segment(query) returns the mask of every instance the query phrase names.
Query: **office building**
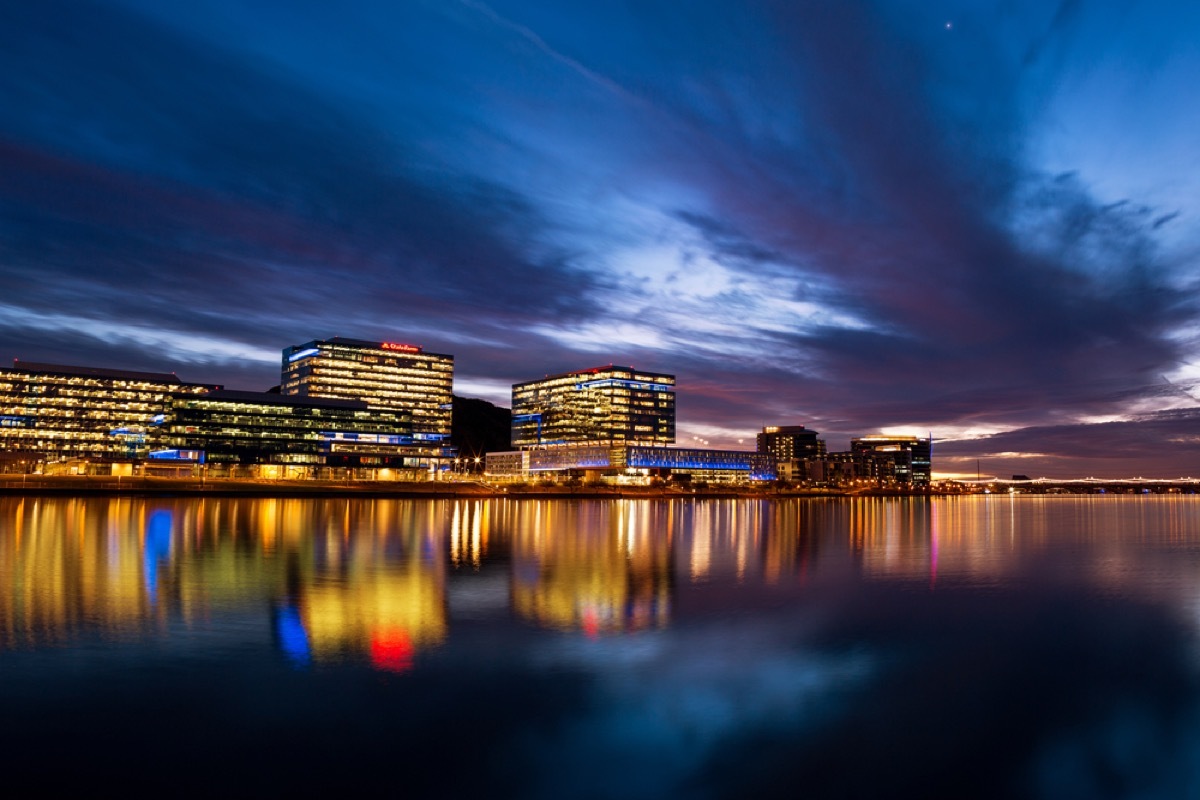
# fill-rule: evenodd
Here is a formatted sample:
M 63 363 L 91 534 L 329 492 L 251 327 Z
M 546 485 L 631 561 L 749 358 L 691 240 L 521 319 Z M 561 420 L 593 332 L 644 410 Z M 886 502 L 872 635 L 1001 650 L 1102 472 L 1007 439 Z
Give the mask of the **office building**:
M 411 412 L 413 436 L 417 441 L 450 442 L 453 369 L 453 356 L 426 352 L 420 346 L 393 342 L 378 342 L 335 337 L 328 340 L 317 340 L 283 349 L 281 392 L 286 396 L 363 401 L 371 408 Z
M 549 446 L 502 453 L 488 453 L 485 458 L 485 474 L 498 478 L 526 478 L 542 476 L 574 474 L 623 478 L 676 478 L 686 475 L 688 479 L 722 482 L 774 480 L 777 474 L 771 455 L 753 452 L 640 445 L 622 445 L 581 444 Z
M 160 426 L 178 398 L 199 396 L 221 387 L 213 385 L 185 383 L 172 373 L 154 373 L 16 361 L 12 369 L 0 369 L 0 449 L 7 452 L 28 454 L 33 461 L 63 461 L 76 459 L 121 460 L 144 458 L 160 436 Z
M 928 487 L 931 481 L 932 438 L 921 438 L 909 436 L 872 435 L 851 439 L 851 451 L 862 474 L 877 481 Z
M 772 455 L 778 464 L 819 457 L 826 452 L 825 441 L 818 438 L 818 433 L 803 426 L 766 426 L 757 436 L 757 452 Z
M 169 458 L 171 453 L 200 452 L 209 464 L 297 464 L 326 466 L 426 468 L 431 459 L 441 455 L 440 445 L 414 443 L 410 412 L 374 409 L 359 401 L 288 397 L 277 394 L 221 390 L 199 396 L 176 399 L 164 425 L 163 443 L 171 450 L 150 453 L 152 458 Z
M 611 365 L 561 374 L 514 385 L 512 389 L 512 446 L 518 448 L 558 444 L 616 443 L 666 445 L 675 441 L 675 376 Z

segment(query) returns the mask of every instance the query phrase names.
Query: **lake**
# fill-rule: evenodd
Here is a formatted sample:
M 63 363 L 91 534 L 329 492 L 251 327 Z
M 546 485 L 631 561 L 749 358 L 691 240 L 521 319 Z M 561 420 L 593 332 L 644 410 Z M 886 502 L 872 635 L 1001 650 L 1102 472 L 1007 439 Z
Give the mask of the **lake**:
M 711 797 L 1200 797 L 1200 500 L 1193 495 L 754 500 L 458 500 L 0 497 L 0 733 L 4 786 L 31 794 L 397 796 L 574 798 Z

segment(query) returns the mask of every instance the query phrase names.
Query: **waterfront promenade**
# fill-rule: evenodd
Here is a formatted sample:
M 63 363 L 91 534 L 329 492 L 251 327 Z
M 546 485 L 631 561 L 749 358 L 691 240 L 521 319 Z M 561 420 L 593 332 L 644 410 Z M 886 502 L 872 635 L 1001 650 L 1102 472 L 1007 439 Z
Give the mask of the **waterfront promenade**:
M 592 484 L 492 483 L 480 479 L 462 478 L 434 481 L 301 480 L 242 478 L 185 478 L 145 476 L 30 475 L 0 475 L 0 494 L 45 494 L 68 495 L 117 494 L 155 495 L 195 494 L 221 496 L 352 496 L 433 498 L 448 497 L 517 497 L 548 498 L 634 497 L 643 498 L 680 497 L 764 497 L 780 494 L 777 487 L 720 485 L 693 487 L 678 485 L 644 486 Z M 841 496 L 853 493 L 830 489 L 788 490 L 788 495 Z
M 872 486 L 842 487 L 808 487 L 770 483 L 748 484 L 660 484 L 651 486 L 565 483 L 504 483 L 463 476 L 437 481 L 394 481 L 185 477 L 10 474 L 0 476 L 0 494 L 73 495 L 161 495 L 365 497 L 449 498 L 458 497 L 577 498 L 804 498 L 876 496 L 939 496 L 973 494 L 1200 494 L 1200 481 L 1135 479 L 1038 481 L 1020 482 L 946 482 L 927 490 Z

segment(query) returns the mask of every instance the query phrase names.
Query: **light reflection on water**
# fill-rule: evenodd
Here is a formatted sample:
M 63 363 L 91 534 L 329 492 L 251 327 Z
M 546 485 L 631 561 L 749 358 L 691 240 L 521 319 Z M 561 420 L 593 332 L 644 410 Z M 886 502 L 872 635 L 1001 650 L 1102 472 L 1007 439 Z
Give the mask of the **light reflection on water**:
M 458 501 L 9 497 L 0 500 L 0 712 L 19 723 L 0 739 L 24 746 L 96 739 L 145 748 L 164 770 L 189 768 L 129 720 L 156 719 L 164 697 L 174 698 L 175 715 L 160 721 L 176 740 L 200 741 L 227 766 L 193 780 L 238 781 L 249 791 L 263 771 L 233 748 L 288 739 L 290 758 L 388 749 L 407 743 L 406 765 L 419 792 L 452 789 L 529 796 L 771 795 L 776 781 L 802 781 L 812 796 L 872 796 L 921 788 L 925 796 L 1174 796 L 1198 776 L 1182 765 L 1200 755 L 1193 650 L 1200 593 L 1200 501 L 1189 496 L 1088 497 L 1083 496 L 781 501 Z M 271 788 L 346 788 L 355 776 L 338 772 L 312 782 L 277 774 Z M 1135 736 L 1158 756 L 1131 765 L 1111 752 L 1121 736 Z M 474 736 L 472 769 L 447 772 L 447 747 Z M 382 760 L 355 778 L 372 785 L 387 780 Z M 888 765 L 876 774 L 855 768 L 850 752 Z M 100 748 L 91 769 L 116 754 Z

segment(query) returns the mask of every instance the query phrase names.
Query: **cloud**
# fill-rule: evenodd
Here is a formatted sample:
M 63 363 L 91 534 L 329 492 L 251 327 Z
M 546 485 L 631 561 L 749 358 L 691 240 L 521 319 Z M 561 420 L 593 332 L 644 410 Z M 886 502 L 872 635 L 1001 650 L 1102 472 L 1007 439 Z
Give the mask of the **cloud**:
M 955 472 L 954 465 L 971 468 L 959 471 L 974 471 L 975 459 L 987 459 L 988 473 L 1007 477 L 1007 472 L 1051 477 L 1071 477 L 1083 475 L 1114 477 L 1137 475 L 1168 478 L 1200 476 L 1200 460 L 1196 455 L 1200 439 L 1200 411 L 1195 408 L 1179 408 L 1112 422 L 1025 427 L 974 439 L 941 442 L 936 445 L 939 469 Z
M 235 336 L 255 347 L 323 334 L 351 313 L 358 331 L 386 331 L 398 327 L 450 327 L 483 315 L 502 321 L 512 311 L 548 319 L 587 311 L 588 275 L 573 269 L 564 254 L 525 255 L 527 233 L 547 225 L 522 196 L 480 177 L 434 183 L 369 120 L 328 96 L 298 86 L 248 59 L 206 48 L 133 15 L 83 4 L 46 4 L 22 8 L 4 38 L 4 89 L 32 103 L 0 114 L 0 167 L 9 178 L 0 191 L 0 271 L 9 287 L 7 303 L 48 315 L 68 309 L 177 330 L 184 335 Z M 75 24 L 60 25 L 67 11 Z

